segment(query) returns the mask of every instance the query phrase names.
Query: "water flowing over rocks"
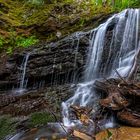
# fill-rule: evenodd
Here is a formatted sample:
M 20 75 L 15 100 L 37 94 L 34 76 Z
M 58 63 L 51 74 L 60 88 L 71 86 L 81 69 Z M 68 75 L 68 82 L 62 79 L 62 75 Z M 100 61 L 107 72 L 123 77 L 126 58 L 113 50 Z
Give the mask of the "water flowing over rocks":
M 109 78 L 114 78 L 123 77 L 127 79 L 134 79 L 134 74 L 137 70 L 138 66 L 137 65 L 139 57 L 140 51 L 140 42 L 139 38 L 140 34 L 139 30 L 140 24 L 140 13 L 139 9 L 129 9 L 123 11 L 120 13 L 114 15 L 105 22 L 98 27 L 91 31 L 92 33 L 89 48 L 85 71 L 83 75 L 84 79 L 81 83 L 79 83 L 74 95 L 69 99 L 65 102 L 62 103 L 63 109 L 63 119 L 64 125 L 68 127 L 72 127 L 78 125 L 83 122 L 79 121 L 76 117 L 72 117 L 72 112 L 70 108 L 72 106 L 77 106 L 80 108 L 85 107 L 89 108 L 93 108 L 94 112 L 93 113 L 93 120 L 95 119 L 100 109 L 99 103 L 106 108 L 112 106 L 111 110 L 118 110 L 127 107 L 131 103 L 121 96 L 120 95 L 121 93 L 116 91 L 116 88 L 111 90 L 113 91 L 108 91 L 110 96 L 106 99 L 105 99 L 100 102 L 101 95 L 93 88 L 95 81 L 104 78 L 108 79 Z M 114 115 L 110 112 L 110 116 L 105 116 L 102 120 L 98 120 L 97 124 L 102 122 L 104 123 L 98 125 L 100 129 L 110 127 L 114 127 L 115 123 L 115 119 Z M 93 124 L 93 132 L 95 128 Z M 90 125 L 89 123 L 89 128 L 92 129 Z M 111 38 L 108 38 L 110 34 Z M 119 103 L 116 105 L 115 103 Z M 105 120 L 104 122 L 104 118 L 106 118 Z
M 69 37 L 63 39 L 57 42 L 49 44 L 43 43 L 40 44 L 34 48 L 29 49 L 21 53 L 17 52 L 11 56 L 6 58 L 1 64 L 2 64 L 0 71 L 0 114 L 10 114 L 13 116 L 19 116 L 28 115 L 33 112 L 44 110 L 53 110 L 54 113 L 56 113 L 58 118 L 60 118 L 61 106 L 61 102 L 66 100 L 72 96 L 75 89 L 74 85 L 77 81 L 81 79 L 81 77 L 84 67 L 86 54 L 89 43 L 88 39 L 90 34 L 89 32 L 83 33 L 85 32 L 78 32 L 73 34 Z M 78 49 L 77 42 L 80 46 Z
M 74 120 L 84 122 L 89 130 L 92 123 L 94 134 L 107 127 L 114 126 L 112 122 L 110 124 L 110 112 L 116 115 L 119 121 L 132 126 L 140 126 L 139 122 L 140 120 L 139 113 L 140 115 L 139 104 L 139 85 L 137 88 L 137 84 L 133 85 L 133 82 L 129 84 L 129 79 L 134 79 L 134 75 L 138 81 L 139 79 L 139 61 L 138 61 L 140 49 L 139 48 L 139 34 L 140 36 L 139 25 L 139 10 L 129 9 L 115 15 L 95 29 L 87 32 L 77 32 L 61 40 L 49 44 L 41 43 L 37 46 L 35 46 L 20 53 L 18 52 L 7 58 L 2 62 L 0 72 L 0 114 L 10 114 L 13 116 L 27 116 L 33 112 L 47 110 L 57 114 L 60 119 L 61 103 L 67 101 L 61 105 L 63 105 L 63 116 L 64 124 L 69 121 L 72 125 Z M 138 25 L 138 27 L 133 27 L 134 32 L 128 28 L 132 25 L 132 21 Z M 128 33 L 135 35 L 136 39 L 133 39 Z M 127 79 L 128 85 L 125 85 L 123 78 Z M 71 115 L 71 112 L 77 114 L 79 115 Z M 123 89 L 118 89 L 119 85 Z M 131 99 L 134 96 L 136 100 Z M 131 21 L 132 16 L 134 16 L 133 20 Z M 103 77 L 106 81 L 102 81 Z M 132 85 L 132 89 L 128 87 Z M 100 95 L 101 99 L 97 96 Z M 93 105 L 96 104 L 97 108 Z M 113 77 L 113 79 L 107 79 Z
M 86 54 L 86 50 L 89 44 L 88 43 L 88 38 L 85 36 L 89 34 L 81 33 L 77 33 L 72 36 L 64 39 L 55 43 L 47 44 L 41 44 L 42 46 L 41 48 L 33 50 L 29 50 L 20 54 L 19 53 L 15 53 L 12 57 L 8 58 L 7 62 L 6 63 L 3 67 L 0 72 L 0 89 L 7 90 L 7 89 L 18 88 L 18 84 L 20 83 L 21 64 L 28 51 L 30 51 L 30 55 L 27 63 L 26 72 L 25 78 L 29 80 L 27 86 L 33 88 L 36 86 L 38 87 L 41 82 L 45 84 L 52 85 L 63 84 L 72 82 L 72 74 L 74 77 L 74 73 L 78 72 L 79 73 L 79 77 L 80 79 L 80 74 L 82 71 L 84 67 Z M 80 47 L 78 50 L 77 42 L 79 42 Z M 81 36 L 80 38 L 78 37 Z

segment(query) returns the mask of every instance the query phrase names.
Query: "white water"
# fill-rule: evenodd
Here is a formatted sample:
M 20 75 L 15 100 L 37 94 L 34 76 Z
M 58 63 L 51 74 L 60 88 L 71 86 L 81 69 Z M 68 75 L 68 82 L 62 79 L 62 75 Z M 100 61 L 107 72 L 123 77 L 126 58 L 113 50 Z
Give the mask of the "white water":
M 20 84 L 18 89 L 15 89 L 17 90 L 13 92 L 17 93 L 23 93 L 26 89 L 28 81 L 25 77 L 26 77 L 26 70 L 28 61 L 30 54 L 31 53 L 28 53 L 24 56 L 21 66 L 20 70 L 21 68 L 20 79 Z
M 90 41 L 90 43 L 87 61 L 86 67 L 84 75 L 84 80 L 82 83 L 78 84 L 77 89 L 73 97 L 72 97 L 68 100 L 67 101 L 62 103 L 62 107 L 63 109 L 62 113 L 63 117 L 63 122 L 65 126 L 74 126 L 77 120 L 74 120 L 70 119 L 70 111 L 69 109 L 70 105 L 84 106 L 89 107 L 93 107 L 95 111 L 98 109 L 98 102 L 99 96 L 97 96 L 93 88 L 94 81 L 101 78 L 106 77 L 116 77 L 118 76 L 115 71 L 116 69 L 122 77 L 128 77 L 133 68 L 133 66 L 135 62 L 135 58 L 140 48 L 140 35 L 139 37 L 140 31 L 140 10 L 138 9 L 129 9 L 115 15 L 108 19 L 105 23 L 100 25 L 99 27 L 94 30 L 91 31 L 92 37 L 89 41 Z M 105 43 L 106 39 L 106 34 L 111 24 L 112 24 L 115 23 L 113 30 L 112 36 L 110 40 L 110 45 L 107 46 Z M 108 121 L 105 125 L 106 126 L 113 126 L 112 122 Z
M 26 88 L 27 83 L 26 85 L 25 81 L 25 77 L 27 64 L 30 54 L 31 53 L 27 53 L 23 61 L 23 63 L 22 70 L 23 68 L 22 72 L 23 70 L 22 75 L 20 85 L 20 89 L 22 89 Z

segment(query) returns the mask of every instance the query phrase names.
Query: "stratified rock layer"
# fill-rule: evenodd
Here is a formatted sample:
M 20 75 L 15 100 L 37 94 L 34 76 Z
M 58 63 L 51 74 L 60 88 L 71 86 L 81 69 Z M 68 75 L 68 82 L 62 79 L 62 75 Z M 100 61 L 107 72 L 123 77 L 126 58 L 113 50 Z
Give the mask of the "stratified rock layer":
M 84 67 L 87 48 L 89 44 L 88 38 L 85 36 L 90 34 L 86 33 L 77 33 L 69 37 L 55 43 L 47 44 L 40 44 L 39 43 L 38 48 L 30 50 L 20 53 L 18 52 L 14 54 L 14 55 L 7 59 L 3 65 L 0 70 L 0 90 L 9 90 L 13 88 L 18 88 L 21 80 L 20 78 L 22 73 L 21 72 L 21 65 L 23 60 L 27 53 L 31 53 L 30 54 L 27 64 L 26 70 L 25 79 L 28 79 L 28 82 L 27 87 L 34 88 L 32 87 L 37 86 L 38 89 L 40 83 L 43 82 L 48 85 L 51 86 L 59 84 L 63 84 L 71 82 L 73 82 L 74 74 L 75 76 L 77 75 L 76 79 L 78 79 L 79 78 Z M 76 37 L 79 36 L 81 37 Z M 79 45 L 80 47 L 77 46 Z

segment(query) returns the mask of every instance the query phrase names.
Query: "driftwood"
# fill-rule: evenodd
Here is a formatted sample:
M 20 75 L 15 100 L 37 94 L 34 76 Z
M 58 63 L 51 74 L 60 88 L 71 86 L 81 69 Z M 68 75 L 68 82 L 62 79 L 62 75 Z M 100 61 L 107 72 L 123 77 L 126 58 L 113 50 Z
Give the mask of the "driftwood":
M 76 106 L 72 105 L 70 107 L 75 119 L 80 120 L 83 125 L 86 126 L 94 126 L 94 133 L 98 132 L 100 128 L 98 128 L 99 123 L 102 122 L 102 118 L 103 119 L 106 112 L 110 110 L 111 110 L 115 113 L 117 118 L 122 122 L 131 126 L 140 127 L 140 83 L 128 80 L 127 81 L 125 80 L 121 77 L 118 78 L 120 79 L 112 79 L 114 78 L 109 79 L 105 79 L 101 81 L 96 81 L 94 84 L 94 86 L 97 91 L 101 91 L 103 96 L 100 100 L 99 102 L 101 106 L 101 107 L 96 114 L 101 114 L 99 115 L 95 115 L 94 114 L 95 118 L 93 118 L 92 113 L 92 108 Z M 73 135 L 76 137 L 80 137 L 78 138 L 86 140 L 94 139 L 94 136 L 90 135 L 88 135 L 85 131 L 79 130 L 75 130 L 74 128 Z M 101 111 L 104 110 L 103 112 Z
M 84 125 L 89 125 L 87 124 L 92 123 L 92 120 L 90 118 L 90 113 L 92 110 L 92 108 L 81 107 L 75 106 L 70 106 L 72 110 L 72 111 L 76 117 L 76 119 L 80 120 Z
M 84 133 L 74 130 L 73 135 L 76 137 L 80 138 L 82 140 L 94 140 L 95 138 Z
M 82 127 L 74 128 L 73 129 L 72 134 L 73 136 L 82 140 L 94 140 L 95 138 L 94 132 L 93 134 L 95 128 L 95 124 L 91 118 L 91 111 L 93 110 L 92 108 L 77 106 L 71 105 L 70 107 L 74 116 L 75 116 L 77 120 L 80 120 L 83 126 L 86 126 L 81 128 L 83 129 L 80 128 Z M 89 132 L 88 131 L 89 127 L 91 131 L 92 128 L 92 130 L 93 131 Z
M 111 108 L 113 110 L 118 110 L 122 109 L 126 107 L 130 104 L 129 101 L 128 101 L 122 96 L 121 95 L 117 90 L 115 91 L 109 91 L 109 94 L 107 98 L 105 99 L 100 100 L 100 104 L 105 107 Z
M 117 116 L 119 119 L 120 120 L 125 123 L 127 123 L 131 125 L 132 126 L 139 127 L 140 125 L 140 113 L 132 111 L 133 110 L 124 110 L 120 112 L 118 112 Z
M 127 81 L 122 78 L 118 79 L 106 79 L 102 81 L 96 81 L 95 83 L 96 89 L 103 91 L 104 96 L 105 97 L 100 100 L 100 104 L 103 108 L 107 108 L 110 110 L 116 111 L 118 119 L 132 126 L 140 126 L 140 108 L 139 110 L 140 104 L 140 83 L 129 81 Z

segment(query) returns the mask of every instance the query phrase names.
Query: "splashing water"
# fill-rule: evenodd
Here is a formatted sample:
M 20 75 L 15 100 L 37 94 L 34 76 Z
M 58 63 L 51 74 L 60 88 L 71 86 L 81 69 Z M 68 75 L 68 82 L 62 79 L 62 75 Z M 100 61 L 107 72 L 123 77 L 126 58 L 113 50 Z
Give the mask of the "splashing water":
M 78 84 L 76 91 L 73 97 L 72 97 L 65 102 L 62 103 L 62 107 L 63 109 L 62 113 L 63 117 L 63 122 L 65 126 L 73 126 L 76 124 L 77 120 L 72 120 L 70 117 L 70 105 L 75 105 L 85 107 L 91 107 L 95 109 L 95 112 L 98 108 L 99 95 L 98 97 L 93 87 L 93 85 L 95 80 L 105 77 L 110 78 L 108 77 L 112 77 L 114 78 L 118 76 L 114 70 L 117 70 L 119 74 L 123 77 L 124 77 L 128 78 L 133 71 L 133 67 L 135 62 L 135 60 L 140 48 L 140 10 L 138 9 L 128 9 L 118 14 L 116 14 L 110 18 L 103 24 L 102 24 L 97 28 L 91 31 L 92 38 L 89 40 L 89 44 L 90 42 L 87 60 L 86 67 L 84 74 L 84 80 L 82 83 Z M 113 30 L 111 38 L 108 45 L 106 45 L 107 36 L 106 38 L 106 36 L 108 31 L 113 25 Z M 104 125 L 107 127 L 113 126 L 112 122 L 108 122 Z M 111 120 L 113 120 L 112 117 Z

